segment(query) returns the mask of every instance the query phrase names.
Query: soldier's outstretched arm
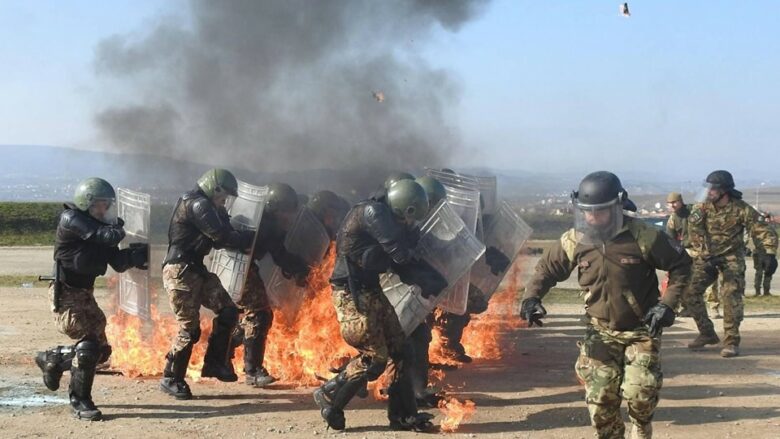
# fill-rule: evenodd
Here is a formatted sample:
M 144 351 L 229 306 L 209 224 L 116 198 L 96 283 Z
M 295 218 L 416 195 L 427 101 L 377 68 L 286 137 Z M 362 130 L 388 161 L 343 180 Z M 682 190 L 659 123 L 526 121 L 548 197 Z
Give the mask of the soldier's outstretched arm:
M 667 271 L 669 275 L 668 285 L 665 293 L 661 301 L 672 309 L 676 307 L 678 302 L 689 282 L 691 271 L 692 260 L 680 243 L 665 234 L 649 229 L 650 233 L 655 234 L 650 236 L 652 242 L 650 249 L 649 258 L 656 269 Z
M 200 231 L 214 241 L 217 247 L 224 248 L 247 249 L 251 244 L 251 240 L 254 234 L 247 234 L 236 231 L 230 224 L 229 219 L 226 215 L 220 215 L 214 205 L 206 198 L 195 201 L 192 206 L 193 222 Z
M 525 299 L 536 297 L 541 299 L 559 282 L 566 280 L 570 276 L 576 265 L 575 261 L 571 261 L 562 243 L 563 237 L 562 240 L 557 241 L 553 246 L 545 251 L 535 267 L 535 274 L 529 282 L 524 295 Z

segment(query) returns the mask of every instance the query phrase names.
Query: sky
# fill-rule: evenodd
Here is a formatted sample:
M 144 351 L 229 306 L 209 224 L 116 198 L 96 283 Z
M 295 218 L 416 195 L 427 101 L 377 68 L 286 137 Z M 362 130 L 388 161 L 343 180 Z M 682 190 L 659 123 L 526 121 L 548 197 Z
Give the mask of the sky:
M 673 179 L 701 180 L 711 169 L 726 168 L 741 176 L 780 182 L 780 123 L 776 122 L 780 107 L 780 1 L 690 1 L 652 0 L 629 2 L 632 17 L 619 15 L 619 1 L 540 1 L 496 0 L 489 3 L 482 14 L 455 33 L 439 29 L 420 52 L 429 64 L 447 70 L 461 91 L 455 114 L 463 146 L 454 158 L 455 164 L 480 164 L 494 168 L 577 173 L 601 168 Z M 93 121 L 96 103 L 109 92 L 96 77 L 93 63 L 96 44 L 110 35 L 138 32 L 154 23 L 159 17 L 186 9 L 186 1 L 0 1 L 0 144 L 41 144 L 93 149 L 105 147 L 96 136 Z

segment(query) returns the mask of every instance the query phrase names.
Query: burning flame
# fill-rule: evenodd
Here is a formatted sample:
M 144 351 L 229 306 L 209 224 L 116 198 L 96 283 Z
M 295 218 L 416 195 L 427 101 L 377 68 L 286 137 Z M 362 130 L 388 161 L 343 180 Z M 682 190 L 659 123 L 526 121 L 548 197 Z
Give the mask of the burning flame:
M 329 368 L 356 354 L 355 350 L 344 342 L 340 334 L 336 313 L 331 300 L 332 291 L 328 279 L 335 263 L 335 252 L 331 249 L 322 264 L 311 271 L 309 278 L 310 292 L 294 322 L 288 324 L 279 313 L 275 314 L 275 320 L 268 336 L 264 366 L 285 385 L 310 386 L 320 383 L 316 376 L 330 376 Z M 112 347 L 111 367 L 130 377 L 161 375 L 165 365 L 165 357 L 178 330 L 175 318 L 169 314 L 162 315 L 153 306 L 151 322 L 146 322 L 135 316 L 119 311 L 108 318 L 107 336 Z M 199 379 L 211 326 L 211 318 L 201 317 L 202 339 L 194 346 L 187 377 L 195 380 Z M 239 348 L 233 361 L 236 371 L 240 374 L 243 370 L 243 351 Z M 157 303 L 154 290 L 152 303 Z
M 460 424 L 470 418 L 476 411 L 476 405 L 473 401 L 469 400 L 460 401 L 454 397 L 449 396 L 439 401 L 438 407 L 444 416 L 440 423 L 441 430 L 445 432 L 454 432 L 459 428 Z

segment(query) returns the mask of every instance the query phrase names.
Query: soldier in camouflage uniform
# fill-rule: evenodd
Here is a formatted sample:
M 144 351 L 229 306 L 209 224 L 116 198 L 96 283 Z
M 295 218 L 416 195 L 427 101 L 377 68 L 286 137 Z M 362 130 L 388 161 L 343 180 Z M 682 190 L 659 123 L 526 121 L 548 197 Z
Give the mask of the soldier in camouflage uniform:
M 667 207 L 671 212 L 667 222 L 666 229 L 667 233 L 681 244 L 691 257 L 695 257 L 695 251 L 691 246 L 688 230 L 688 218 L 693 205 L 685 204 L 681 194 L 676 192 L 671 192 L 667 197 Z M 714 282 L 707 290 L 705 294 L 705 300 L 717 318 L 721 318 L 718 310 L 719 305 L 718 282 Z M 691 313 L 686 309 L 684 301 L 680 301 L 680 309 L 677 316 L 684 317 L 692 317 Z
M 372 198 L 357 204 L 349 211 L 338 232 L 336 242 L 337 259 L 331 279 L 334 304 L 336 308 L 341 333 L 345 341 L 359 351 L 359 355 L 351 360 L 341 372 L 314 392 L 314 398 L 330 428 L 341 430 L 345 428 L 344 407 L 367 383 L 380 377 L 391 357 L 396 366 L 389 387 L 388 417 L 392 430 L 428 430 L 432 428 L 429 415 L 418 412 L 408 368 L 412 353 L 404 340 L 404 334 L 393 308 L 382 291 L 378 275 L 392 268 L 398 270 L 414 262 L 409 230 L 426 215 L 429 208 L 426 193 L 420 185 L 407 178 L 390 184 L 382 198 Z
M 244 369 L 247 384 L 254 387 L 264 387 L 276 381 L 263 365 L 267 336 L 273 322 L 273 315 L 263 281 L 259 273 L 257 263 L 252 263 L 241 296 L 237 303 L 243 316 L 239 326 L 233 336 L 232 348 L 242 343 L 244 351 Z M 284 183 L 273 183 L 269 186 L 269 192 L 258 229 L 252 256 L 253 261 L 259 262 L 266 254 L 270 254 L 274 264 L 280 267 L 284 276 L 290 278 L 294 277 L 299 284 L 305 284 L 309 269 L 301 258 L 288 252 L 284 246 L 285 237 L 295 218 L 298 208 L 298 196 L 293 188 Z
M 556 244 L 543 255 L 526 290 L 521 307 L 521 316 L 531 324 L 540 323 L 546 312 L 540 301 L 555 284 L 567 279 L 576 269 L 580 286 L 585 292 L 586 313 L 589 320 L 574 371 L 585 386 L 585 397 L 592 424 L 599 438 L 624 438 L 625 427 L 620 411 L 621 399 L 627 399 L 633 438 L 650 438 L 652 434 L 652 421 L 662 383 L 660 356 L 662 327 L 670 326 L 674 321 L 674 309 L 690 275 L 691 259 L 676 241 L 639 220 L 623 215 L 621 201 L 626 196 L 619 179 L 612 173 L 601 171 L 586 176 L 573 196 L 575 208 L 575 228 L 566 232 Z M 666 294 L 660 299 L 656 269 L 667 270 L 670 275 Z
M 105 335 L 106 317 L 96 302 L 93 292 L 96 277 L 105 274 L 108 264 L 118 273 L 134 267 L 146 270 L 148 262 L 148 246 L 138 245 L 121 251 L 117 246 L 125 236 L 122 220 L 114 217 L 111 208 L 115 201 L 115 191 L 109 183 L 99 178 L 90 178 L 80 183 L 76 189 L 73 204 L 66 203 L 57 227 L 54 254 L 56 275 L 48 291 L 58 331 L 76 341 L 72 346 L 58 346 L 37 354 L 35 360 L 42 372 L 45 385 L 49 390 L 58 390 L 63 371 L 70 370 L 71 374 L 69 397 L 73 413 L 79 419 L 95 421 L 102 419 L 102 414 L 92 401 L 91 391 L 94 380 L 97 364 L 108 360 L 112 350 Z
M 177 202 L 171 220 L 168 234 L 169 246 L 163 265 L 163 283 L 179 327 L 179 331 L 166 358 L 167 362 L 160 385 L 161 390 L 177 399 L 192 399 L 192 394 L 185 378 L 193 347 L 200 337 L 200 307 L 204 306 L 216 313 L 213 323 L 201 373 L 201 377 L 213 377 L 226 382 L 234 382 L 238 379 L 228 359 L 228 352 L 231 335 L 238 321 L 238 309 L 216 275 L 208 271 L 202 259 L 214 248 L 229 248 L 248 252 L 254 237 L 254 232 L 237 232 L 231 225 L 225 206 L 227 198 L 237 196 L 238 182 L 231 172 L 223 169 L 213 169 L 208 171 L 198 180 L 196 188 L 184 194 Z
M 754 266 L 755 275 L 754 280 L 755 295 L 760 297 L 762 286 L 763 288 L 763 295 L 769 296 L 770 294 L 772 275 L 767 272 L 770 267 L 766 266 L 766 253 L 764 252 L 759 240 L 758 240 L 753 237 L 748 237 L 748 244 L 752 251 L 752 255 Z M 761 216 L 759 220 L 766 222 L 771 228 L 771 216 L 767 213 L 759 212 Z
M 759 247 L 766 252 L 763 258 L 768 267 L 777 267 L 776 253 L 778 244 L 777 234 L 761 220 L 758 212 L 742 200 L 742 193 L 736 190 L 733 178 L 728 171 L 719 170 L 711 173 L 706 180 L 708 186 L 707 201 L 694 205 L 689 218 L 689 229 L 691 244 L 696 252 L 690 286 L 683 298 L 692 313 L 700 334 L 688 347 L 694 349 L 718 343 L 719 339 L 702 301 L 702 296 L 707 287 L 717 280 L 719 273 L 723 276 L 721 295 L 725 336 L 721 356 L 728 358 L 738 356 L 740 340 L 739 329 L 744 313 L 743 300 L 745 281 L 745 251 L 744 232 L 748 231 L 760 243 Z

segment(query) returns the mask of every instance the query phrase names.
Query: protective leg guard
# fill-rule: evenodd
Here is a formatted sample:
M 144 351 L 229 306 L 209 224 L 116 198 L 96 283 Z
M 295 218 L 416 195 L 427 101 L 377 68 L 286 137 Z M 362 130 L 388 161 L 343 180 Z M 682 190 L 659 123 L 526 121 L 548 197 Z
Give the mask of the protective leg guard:
M 261 388 L 270 385 L 276 381 L 262 365 L 264 357 L 265 343 L 265 339 L 252 338 L 254 339 L 244 339 L 244 369 L 246 376 L 246 384 L 255 387 Z
M 419 413 L 412 383 L 410 366 L 413 361 L 413 353 L 406 344 L 404 351 L 392 357 L 397 366 L 396 374 L 388 389 L 388 417 L 391 429 L 396 430 L 431 431 L 434 427 L 430 420 L 432 416 L 426 413 Z
M 348 403 L 356 394 L 361 388 L 365 388 L 367 382 L 364 377 L 354 380 L 347 380 L 344 371 L 324 384 L 314 392 L 314 400 L 320 408 L 321 415 L 327 423 L 329 428 L 336 430 L 345 430 L 345 422 L 344 409 Z
M 75 345 L 75 354 L 71 369 L 71 377 L 69 393 L 70 401 L 74 416 L 78 419 L 93 421 L 102 420 L 102 414 L 92 401 L 91 391 L 94 380 L 96 368 L 100 355 L 100 346 L 96 341 L 90 340 L 84 340 Z
M 192 353 L 192 346 L 188 346 L 185 350 L 175 353 L 168 353 L 166 356 L 167 363 L 163 372 L 163 377 L 160 383 L 160 389 L 164 392 L 172 396 L 178 400 L 187 400 L 192 398 L 192 394 L 190 389 L 184 378 L 185 378 L 188 364 Z
M 35 357 L 35 361 L 37 365 L 41 370 L 43 374 L 43 380 L 45 385 L 49 390 L 54 391 L 58 390 L 63 372 L 72 368 L 72 360 L 75 354 L 75 350 L 74 346 L 57 346 L 46 351 L 38 352 Z
M 233 306 L 222 308 L 213 321 L 213 329 L 208 342 L 208 347 L 204 359 L 204 363 L 201 375 L 203 377 L 212 377 L 224 382 L 236 382 L 238 378 L 229 359 L 231 337 L 238 320 L 238 309 Z

